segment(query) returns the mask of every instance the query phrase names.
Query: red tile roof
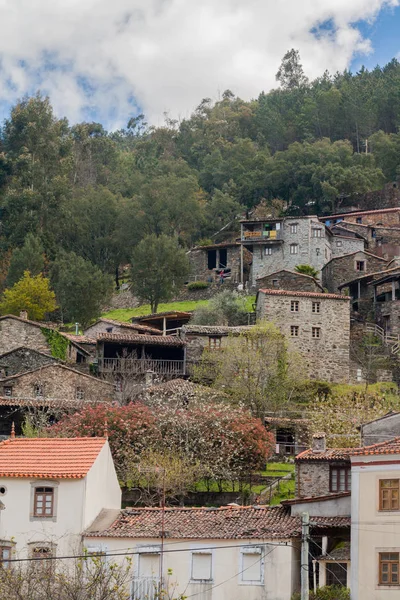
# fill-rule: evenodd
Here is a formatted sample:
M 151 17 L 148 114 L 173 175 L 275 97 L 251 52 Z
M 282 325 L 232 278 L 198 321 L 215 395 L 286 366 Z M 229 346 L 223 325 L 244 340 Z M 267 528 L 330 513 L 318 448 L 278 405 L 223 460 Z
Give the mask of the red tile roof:
M 102 333 L 98 335 L 97 340 L 101 342 L 103 341 L 121 343 L 130 343 L 146 345 L 174 346 L 181 347 L 186 345 L 184 341 L 175 336 L 152 335 L 119 333 L 114 334 L 112 333 Z
M 287 538 L 300 535 L 301 527 L 300 516 L 291 516 L 288 510 L 279 506 L 274 507 L 264 506 L 229 506 L 218 508 L 166 508 L 164 516 L 164 528 L 168 538 L 175 539 L 258 539 Z M 104 529 L 104 521 L 100 515 L 99 520 L 92 525 L 86 535 L 98 537 L 136 538 L 159 538 L 162 528 L 163 510 L 159 508 L 131 508 L 122 510 L 112 524 Z
M 353 449 L 351 453 L 352 456 L 360 456 L 377 455 L 396 454 L 400 454 L 400 437 L 397 437 L 388 441 L 378 443 L 373 445 L 360 448 Z
M 332 449 L 328 449 L 324 452 L 315 452 L 311 449 L 307 449 L 296 456 L 295 460 L 298 461 L 306 460 L 309 461 L 314 461 L 345 460 L 349 460 L 350 454 L 355 448 L 334 448 Z
M 343 295 L 326 293 L 308 292 L 296 291 L 292 291 L 272 289 L 261 289 L 258 291 L 266 294 L 266 295 L 289 296 L 294 296 L 316 298 L 329 299 L 333 299 L 349 301 L 350 297 Z
M 400 212 L 400 207 L 396 207 L 394 208 L 380 209 L 364 211 L 358 211 L 335 214 L 328 216 L 320 217 L 318 218 L 322 221 L 328 220 L 334 218 L 347 217 L 363 215 L 372 214 L 388 213 L 393 212 Z
M 310 516 L 310 527 L 314 529 L 326 529 L 339 527 L 340 528 L 351 528 L 351 517 L 341 516 L 329 517 L 321 516 L 317 517 L 313 516 Z
M 106 438 L 91 438 L 22 438 L 8 439 L 0 444 L 0 477 L 8 477 L 17 478 L 32 477 L 46 479 L 50 478 L 77 479 L 85 477 L 95 461 L 101 450 L 106 442 Z
M 305 497 L 301 498 L 301 497 L 285 500 L 280 503 L 285 506 L 288 506 L 305 503 L 309 503 L 339 499 L 343 497 L 350 497 L 352 493 L 348 491 L 344 492 L 335 493 L 327 495 L 315 496 Z

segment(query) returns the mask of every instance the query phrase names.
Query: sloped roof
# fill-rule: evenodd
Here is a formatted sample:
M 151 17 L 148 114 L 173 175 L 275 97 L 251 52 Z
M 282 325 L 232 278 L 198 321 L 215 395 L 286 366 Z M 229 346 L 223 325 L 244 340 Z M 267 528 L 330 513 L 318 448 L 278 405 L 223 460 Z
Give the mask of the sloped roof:
M 27 323 L 29 324 L 40 328 L 45 327 L 49 329 L 54 329 L 54 327 L 50 324 L 48 324 L 44 322 L 38 322 L 27 319 L 26 319 L 12 314 L 8 314 L 0 317 L 0 321 L 7 319 L 13 319 L 23 323 Z
M 265 289 L 263 288 L 258 291 L 267 295 L 288 296 L 294 296 L 315 298 L 326 299 L 344 300 L 346 301 L 350 300 L 350 297 L 343 295 L 327 293 L 308 292 L 298 291 L 279 290 L 273 289 Z
M 121 343 L 130 343 L 146 345 L 172 346 L 181 347 L 185 346 L 185 342 L 177 336 L 164 336 L 160 335 L 158 336 L 152 335 L 117 333 L 116 334 L 110 333 L 102 333 L 98 335 L 97 340 L 101 342 L 103 341 Z
M 395 208 L 379 209 L 362 211 L 358 211 L 335 214 L 328 216 L 321 216 L 319 220 L 328 220 L 334 218 L 346 217 L 351 216 L 356 216 L 372 214 L 388 213 L 393 212 L 400 212 L 400 207 L 393 207 Z
M 337 448 L 327 449 L 323 452 L 314 452 L 311 448 L 302 452 L 296 456 L 295 461 L 326 461 L 349 460 L 350 454 L 355 448 Z
M 33 477 L 41 479 L 55 478 L 68 479 L 78 479 L 86 476 L 106 442 L 105 438 L 88 438 L 12 438 L 0 443 L 0 477 L 9 477 L 18 478 Z
M 352 456 L 360 456 L 379 455 L 396 454 L 400 454 L 400 437 L 396 437 L 388 441 L 378 443 L 373 445 L 360 448 L 353 449 L 351 453 Z
M 351 546 L 350 541 L 346 541 L 339 544 L 332 550 L 327 554 L 319 557 L 318 561 L 349 561 L 351 557 Z
M 159 318 L 167 317 L 172 318 L 189 318 L 192 316 L 192 312 L 184 311 L 165 311 L 167 312 L 152 313 L 145 315 L 138 316 L 131 319 L 132 323 L 140 322 L 142 320 L 156 320 Z
M 386 263 L 388 262 L 387 260 L 364 250 L 358 250 L 353 252 L 345 254 L 332 257 L 324 266 L 323 269 L 333 261 L 345 258 L 356 255 L 361 253 Z
M 53 362 L 59 362 L 59 359 L 56 358 L 46 353 L 33 348 L 30 348 L 26 346 L 20 346 L 18 347 L 13 349 L 0 355 L 0 362 L 2 362 L 4 358 L 19 351 L 26 351 L 31 353 L 38 354 L 49 359 Z
M 193 325 L 189 324 L 182 327 L 182 332 L 187 334 L 208 335 L 220 335 L 225 336 L 230 334 L 234 334 L 239 335 L 246 332 L 251 330 L 252 326 L 235 326 L 201 325 Z
M 291 516 L 288 510 L 279 506 L 274 507 L 264 506 L 229 506 L 218 508 L 180 508 L 166 508 L 164 512 L 164 529 L 167 533 L 167 537 L 173 539 L 256 539 L 287 538 L 300 535 L 301 529 L 301 522 L 299 516 Z M 163 510 L 159 508 L 129 508 L 120 511 L 118 516 L 111 525 L 104 529 L 98 527 L 97 523 L 101 522 L 101 515 L 86 532 L 87 536 L 102 537 L 133 538 L 159 538 L 162 529 L 163 515 Z
M 78 345 L 81 344 L 95 344 L 95 340 L 84 335 L 74 334 L 66 332 L 57 332 L 61 335 L 70 341 Z
M 346 282 L 339 285 L 338 288 L 341 289 L 345 287 L 354 282 L 359 281 L 383 274 L 390 273 L 397 271 L 400 271 L 400 265 L 396 266 L 389 269 L 384 269 L 380 271 L 370 272 L 372 273 L 367 273 L 358 277 L 356 277 Z
M 327 501 L 339 499 L 345 497 L 350 497 L 352 492 L 346 491 L 345 492 L 333 493 L 333 494 L 317 496 L 304 497 L 294 498 L 282 501 L 281 504 L 285 506 L 288 506 L 305 503 L 317 503 L 323 501 Z
M 39 366 L 38 368 L 8 376 L 0 379 L 1 383 L 10 381 L 14 379 L 19 378 L 32 373 L 45 371 L 49 369 L 55 369 L 66 370 L 72 372 L 81 376 L 87 378 L 100 384 L 110 386 L 111 389 L 114 385 L 110 383 L 81 371 L 79 371 L 61 363 L 55 362 Z
M 157 335 L 161 335 L 162 332 L 158 329 L 137 323 L 133 323 L 105 318 L 100 318 L 94 323 L 86 328 L 84 332 L 90 331 L 90 329 L 99 323 L 103 323 L 108 324 L 130 330 L 142 331 L 143 333 L 147 333 Z M 94 339 L 89 338 L 91 342 Z
M 268 277 L 268 278 L 273 276 L 278 275 L 281 273 L 287 273 L 312 280 L 322 291 L 324 289 L 323 288 L 316 278 L 312 277 L 312 276 L 287 269 L 281 269 L 279 270 L 274 272 L 267 275 L 262 275 L 256 278 L 256 281 L 260 281 Z

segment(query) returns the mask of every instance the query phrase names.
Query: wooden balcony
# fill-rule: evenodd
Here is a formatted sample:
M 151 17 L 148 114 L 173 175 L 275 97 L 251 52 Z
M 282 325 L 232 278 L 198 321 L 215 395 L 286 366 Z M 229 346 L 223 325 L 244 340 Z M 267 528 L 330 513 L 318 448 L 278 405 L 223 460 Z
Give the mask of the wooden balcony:
M 119 358 L 100 358 L 98 361 L 98 372 L 101 374 L 113 374 L 136 375 L 145 374 L 148 370 L 160 375 L 180 376 L 185 375 L 185 360 L 143 359 Z

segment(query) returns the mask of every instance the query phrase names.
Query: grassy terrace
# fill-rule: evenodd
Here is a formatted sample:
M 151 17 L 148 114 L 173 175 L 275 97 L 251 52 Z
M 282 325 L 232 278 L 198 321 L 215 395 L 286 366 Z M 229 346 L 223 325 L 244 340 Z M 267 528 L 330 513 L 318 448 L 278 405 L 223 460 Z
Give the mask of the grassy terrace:
M 128 321 L 133 317 L 145 315 L 151 313 L 150 305 L 142 305 L 136 308 L 120 309 L 115 309 L 103 314 L 102 317 L 123 321 Z M 208 300 L 194 300 L 192 301 L 188 301 L 165 303 L 160 304 L 158 308 L 158 312 L 177 311 L 193 311 L 200 307 L 208 304 Z M 253 308 L 252 306 L 255 301 L 255 296 L 248 296 L 246 299 L 246 305 L 248 312 L 252 312 Z

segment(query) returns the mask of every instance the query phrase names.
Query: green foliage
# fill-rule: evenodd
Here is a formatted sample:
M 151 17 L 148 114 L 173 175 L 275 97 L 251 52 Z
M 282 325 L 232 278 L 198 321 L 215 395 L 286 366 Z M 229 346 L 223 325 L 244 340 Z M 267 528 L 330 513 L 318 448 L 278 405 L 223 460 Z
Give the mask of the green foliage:
M 209 283 L 208 282 L 200 281 L 194 281 L 196 282 L 192 282 L 187 285 L 187 288 L 189 291 L 206 289 L 209 287 Z
M 233 326 L 244 325 L 248 323 L 246 299 L 237 293 L 229 290 L 224 290 L 212 298 L 207 305 L 199 308 L 194 313 L 190 323 L 201 325 L 224 325 Z
M 146 315 L 151 313 L 151 307 L 149 304 L 145 304 L 133 309 L 115 309 L 103 314 L 102 317 L 123 321 L 129 321 L 133 317 Z M 202 306 L 206 306 L 209 301 L 207 300 L 190 300 L 180 302 L 160 303 L 157 309 L 161 312 L 176 311 L 189 312 L 193 311 Z
M 69 343 L 67 338 L 63 336 L 58 332 L 54 330 L 43 327 L 42 326 L 41 330 L 46 339 L 46 340 L 50 347 L 51 355 L 55 358 L 62 360 L 66 360 L 67 356 L 67 352 Z
M 102 273 L 98 267 L 72 252 L 60 252 L 57 258 L 51 265 L 51 279 L 60 308 L 63 320 L 71 322 L 78 322 L 84 327 L 101 314 L 101 308 L 108 300 L 112 291 L 112 281 L 109 275 Z
M 156 312 L 160 301 L 168 301 L 174 294 L 180 290 L 189 272 L 189 263 L 185 251 L 179 247 L 176 239 L 163 235 L 158 237 L 154 234 L 144 238 L 138 245 L 133 253 L 131 269 L 133 292 L 143 301 L 150 302 L 151 312 Z
M 22 278 L 25 271 L 29 271 L 31 275 L 35 276 L 43 272 L 44 268 L 44 249 L 39 238 L 31 233 L 28 233 L 21 248 L 17 248 L 13 251 L 7 276 L 6 281 L 7 286 L 9 287 L 13 285 Z
M 306 264 L 300 264 L 295 267 L 295 271 L 299 273 L 303 274 L 316 278 L 318 277 L 318 272 L 315 268 L 310 265 Z
M 320 588 L 318 588 L 316 593 L 310 590 L 309 600 L 350 600 L 350 589 L 343 586 L 327 586 Z M 290 600 L 301 600 L 301 596 L 300 593 L 295 593 Z
M 16 283 L 13 287 L 5 290 L 0 305 L 0 311 L 2 315 L 7 314 L 19 315 L 21 311 L 26 310 L 28 313 L 28 318 L 32 320 L 43 320 L 46 314 L 53 312 L 57 307 L 54 293 L 50 288 L 50 283 L 48 279 L 44 278 L 42 274 L 32 277 L 28 271 L 25 271 L 21 280 Z

